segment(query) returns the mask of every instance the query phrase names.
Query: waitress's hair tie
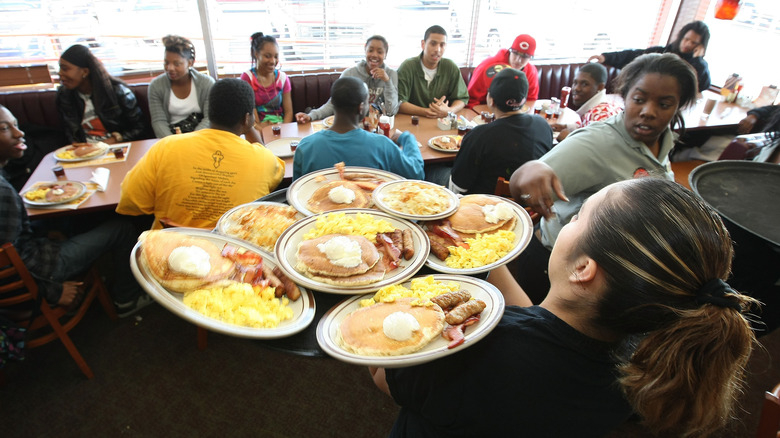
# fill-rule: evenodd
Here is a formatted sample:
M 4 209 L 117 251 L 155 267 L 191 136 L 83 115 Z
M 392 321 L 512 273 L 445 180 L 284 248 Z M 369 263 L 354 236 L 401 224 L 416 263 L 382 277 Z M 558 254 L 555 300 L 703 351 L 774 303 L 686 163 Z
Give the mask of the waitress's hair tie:
M 696 302 L 699 304 L 712 304 L 720 307 L 733 309 L 737 311 L 741 311 L 743 306 L 734 298 L 727 295 L 728 294 L 736 294 L 736 292 L 724 281 L 720 279 L 714 279 L 703 284 L 696 294 Z

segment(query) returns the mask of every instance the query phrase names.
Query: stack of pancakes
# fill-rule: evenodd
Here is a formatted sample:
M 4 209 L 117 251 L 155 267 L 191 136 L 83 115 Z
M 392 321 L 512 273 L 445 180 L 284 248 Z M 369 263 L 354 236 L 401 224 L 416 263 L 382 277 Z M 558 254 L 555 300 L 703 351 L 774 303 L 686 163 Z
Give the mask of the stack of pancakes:
M 142 263 L 157 281 L 164 287 L 169 290 L 182 293 L 217 284 L 227 280 L 231 277 L 235 269 L 235 263 L 228 258 L 223 256 L 220 248 L 208 240 L 191 237 L 181 233 L 157 230 L 144 232 L 139 239 L 142 243 L 141 247 Z M 205 275 L 198 277 L 175 271 L 170 268 L 168 261 L 170 255 L 175 248 L 193 246 L 203 249 L 209 256 L 210 271 Z
M 351 313 L 340 323 L 338 343 L 346 350 L 360 355 L 377 356 L 394 356 L 412 353 L 421 349 L 441 333 L 444 327 L 445 314 L 439 306 L 434 304 L 427 306 L 412 306 L 411 304 L 416 298 L 409 297 L 397 299 L 394 303 L 379 303 L 372 306 L 359 309 Z M 403 341 L 392 339 L 384 334 L 383 325 L 385 318 L 398 311 L 411 314 L 416 319 L 420 326 L 419 330 L 414 331 L 410 339 Z
M 308 209 L 314 213 L 319 213 L 348 208 L 370 208 L 373 204 L 371 193 L 367 192 L 351 181 L 338 180 L 326 183 L 313 192 L 307 203 Z M 349 204 L 333 202 L 329 197 L 329 193 L 332 189 L 341 186 L 354 192 L 356 198 Z
M 496 223 L 491 223 L 486 220 L 482 207 L 488 205 L 495 205 L 505 201 L 498 198 L 481 195 L 469 195 L 460 199 L 460 205 L 457 211 L 448 218 L 451 228 L 459 234 L 463 239 L 476 237 L 477 233 L 488 234 L 501 230 L 514 230 L 518 218 L 513 214 L 511 218 L 507 220 L 500 220 Z
M 313 239 L 301 241 L 298 247 L 296 270 L 317 281 L 338 286 L 360 286 L 376 282 L 384 278 L 386 270 L 385 264 L 381 262 L 382 255 L 371 241 L 362 236 L 335 234 L 328 234 Z M 324 243 L 337 236 L 343 236 L 357 243 L 361 250 L 361 261 L 356 267 L 345 267 L 334 264 L 317 246 Z

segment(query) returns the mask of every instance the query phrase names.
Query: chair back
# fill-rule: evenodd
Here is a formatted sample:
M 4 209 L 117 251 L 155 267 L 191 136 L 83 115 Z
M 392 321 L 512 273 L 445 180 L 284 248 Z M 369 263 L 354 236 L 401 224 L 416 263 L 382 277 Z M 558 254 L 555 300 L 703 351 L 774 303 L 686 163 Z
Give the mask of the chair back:
M 758 428 L 756 434 L 756 438 L 780 438 L 780 383 L 770 392 L 765 392 L 765 397 Z
M 90 285 L 81 303 L 74 309 L 55 307 L 39 296 L 39 290 L 37 284 L 13 245 L 5 242 L 0 249 L 0 312 L 13 321 L 27 326 L 28 336 L 26 347 L 33 348 L 59 339 L 68 351 L 86 378 L 92 378 L 94 374 L 68 335 L 69 331 L 75 327 L 83 318 L 92 302 L 97 298 L 110 318 L 116 320 L 117 316 L 114 306 L 96 269 L 90 269 L 83 280 Z M 29 302 L 29 308 L 23 305 Z
M 35 302 L 38 297 L 38 287 L 32 276 L 27 269 L 24 263 L 11 243 L 5 243 L 0 250 L 0 309 L 6 309 L 30 301 Z

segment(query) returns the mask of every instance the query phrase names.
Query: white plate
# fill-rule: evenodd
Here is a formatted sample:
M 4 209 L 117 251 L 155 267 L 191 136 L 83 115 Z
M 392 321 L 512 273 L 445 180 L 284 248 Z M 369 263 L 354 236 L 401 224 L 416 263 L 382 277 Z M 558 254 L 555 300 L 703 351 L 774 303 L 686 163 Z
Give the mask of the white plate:
M 325 128 L 329 128 L 333 125 L 335 117 L 334 115 L 331 115 L 322 120 L 323 125 Z
M 293 311 L 293 318 L 282 322 L 275 328 L 253 328 L 229 324 L 206 316 L 185 305 L 183 301 L 183 294 L 169 291 L 162 286 L 148 271 L 140 261 L 142 242 L 138 242 L 131 252 L 130 261 L 132 271 L 141 286 L 161 305 L 180 317 L 203 328 L 216 332 L 237 337 L 261 339 L 272 339 L 286 337 L 304 330 L 313 320 L 315 313 L 315 305 L 314 298 L 311 292 L 301 288 L 301 297 L 295 301 L 290 301 L 289 305 Z M 207 231 L 189 228 L 175 228 L 160 231 L 164 232 L 179 232 L 190 236 L 209 240 L 219 246 L 227 244 L 253 251 L 254 248 L 237 239 L 212 233 Z M 273 258 L 264 256 L 262 261 L 272 267 L 277 265 Z
M 433 149 L 441 152 L 450 153 L 455 153 L 459 152 L 460 148 L 459 146 L 457 149 L 445 149 L 435 145 L 433 140 L 444 137 L 451 137 L 449 138 L 458 137 L 460 136 L 456 135 L 439 135 L 441 136 L 436 136 L 431 138 L 428 142 L 428 146 Z
M 309 216 L 316 214 L 307 209 L 307 204 L 313 193 L 323 185 L 333 181 L 340 180 L 339 173 L 334 167 L 312 172 L 302 176 L 293 182 L 288 189 L 287 194 L 288 203 L 304 215 Z M 366 173 L 375 175 L 380 179 L 387 181 L 402 180 L 405 178 L 391 172 L 371 168 L 354 166 L 345 166 L 345 174 L 356 173 Z
M 374 297 L 373 294 L 352 297 L 335 306 L 323 315 L 318 324 L 316 332 L 317 340 L 320 346 L 326 353 L 339 360 L 358 365 L 393 368 L 417 365 L 456 353 L 476 343 L 490 333 L 500 320 L 504 312 L 505 304 L 504 297 L 492 284 L 476 278 L 464 276 L 435 274 L 434 279 L 441 281 L 455 281 L 461 284 L 461 289 L 469 291 L 473 298 L 483 300 L 486 304 L 486 308 L 482 311 L 479 322 L 466 328 L 464 343 L 452 349 L 446 348 L 450 341 L 440 336 L 434 339 L 427 345 L 416 352 L 404 355 L 394 356 L 369 356 L 356 354 L 343 349 L 338 342 L 340 324 L 350 313 L 360 308 L 360 300 Z M 409 287 L 410 282 L 406 282 L 405 286 Z
M 470 275 L 486 272 L 505 264 L 511 261 L 518 256 L 527 246 L 533 236 L 533 223 L 527 211 L 516 203 L 506 198 L 490 195 L 479 195 L 494 197 L 506 202 L 512 207 L 518 217 L 514 228 L 515 238 L 513 242 L 514 246 L 506 255 L 494 262 L 480 267 L 468 269 L 458 269 L 447 266 L 445 262 L 440 260 L 433 254 L 429 254 L 426 261 L 426 265 L 433 270 L 444 273 Z
M 32 186 L 30 189 L 26 190 L 20 194 L 24 203 L 33 206 L 44 206 L 57 205 L 67 203 L 82 196 L 87 191 L 86 185 L 77 181 L 58 181 L 54 182 L 50 182 L 38 183 Z M 78 187 L 76 194 L 68 198 L 52 202 L 43 200 L 41 201 L 32 201 L 27 199 L 24 195 L 28 192 L 40 189 L 46 186 L 50 187 L 54 185 L 63 185 L 69 183 Z
M 105 148 L 101 153 L 87 157 L 83 157 L 68 159 L 58 157 L 58 154 L 64 152 L 73 145 L 68 145 L 57 149 L 54 153 L 54 157 L 57 161 L 64 162 L 77 162 L 86 161 L 98 158 L 104 156 L 108 152 L 109 148 Z
M 399 217 L 412 220 L 435 220 L 450 216 L 456 211 L 459 205 L 459 200 L 456 194 L 446 188 L 434 183 L 416 180 L 402 180 L 384 183 L 377 188 L 372 194 L 372 198 L 377 207 L 384 211 Z M 449 205 L 445 210 L 429 215 L 417 215 L 392 209 L 385 201 L 387 195 L 390 191 L 398 188 L 400 185 L 415 184 L 427 186 L 440 190 L 449 200 Z
M 265 147 L 271 151 L 275 155 L 280 158 L 285 158 L 294 156 L 294 152 L 290 149 L 290 142 L 295 141 L 299 141 L 302 139 L 298 137 L 287 137 L 283 138 L 277 139 L 266 144 Z
M 387 273 L 383 279 L 377 282 L 365 285 L 348 287 L 329 284 L 314 280 L 299 272 L 294 267 L 297 262 L 297 251 L 299 243 L 303 240 L 303 235 L 315 228 L 315 222 L 320 215 L 310 216 L 295 223 L 283 233 L 277 241 L 275 249 L 275 256 L 282 271 L 292 280 L 296 283 L 319 291 L 340 294 L 355 294 L 371 292 L 385 286 L 398 283 L 412 277 L 425 263 L 426 258 L 430 250 L 430 242 L 422 229 L 418 225 L 377 210 L 365 209 L 339 210 L 335 213 L 343 213 L 348 216 L 354 216 L 358 213 L 364 213 L 372 215 L 376 219 L 383 219 L 387 221 L 397 229 L 407 229 L 411 231 L 415 252 L 413 257 L 409 260 L 402 259 L 399 267 Z M 333 212 L 326 212 L 321 215 L 326 215 Z
M 215 230 L 220 234 L 232 237 L 238 239 L 247 244 L 252 246 L 262 253 L 262 255 L 267 256 L 274 257 L 273 249 L 268 250 L 260 246 L 253 242 L 243 239 L 239 236 L 231 234 L 230 230 L 236 223 L 232 217 L 234 214 L 246 208 L 251 209 L 263 205 L 268 205 L 288 208 L 290 206 L 286 204 L 274 202 L 257 201 L 237 206 L 231 209 L 222 215 L 217 223 Z M 299 212 L 297 212 L 296 217 L 297 220 L 304 218 L 305 216 Z

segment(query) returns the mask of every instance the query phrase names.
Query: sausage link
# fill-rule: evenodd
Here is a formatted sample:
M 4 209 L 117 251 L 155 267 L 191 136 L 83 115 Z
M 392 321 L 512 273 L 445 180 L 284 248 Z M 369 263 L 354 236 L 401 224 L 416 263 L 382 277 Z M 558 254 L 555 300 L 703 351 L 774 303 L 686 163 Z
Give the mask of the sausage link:
M 480 300 L 470 300 L 455 307 L 446 315 L 445 320 L 448 324 L 455 325 L 461 323 L 471 316 L 475 315 L 483 311 L 487 304 Z
M 459 290 L 457 291 L 451 292 L 439 295 L 435 297 L 431 298 L 431 301 L 438 305 L 443 309 L 447 309 L 452 307 L 460 303 L 470 300 L 471 296 L 469 292 L 464 290 Z

